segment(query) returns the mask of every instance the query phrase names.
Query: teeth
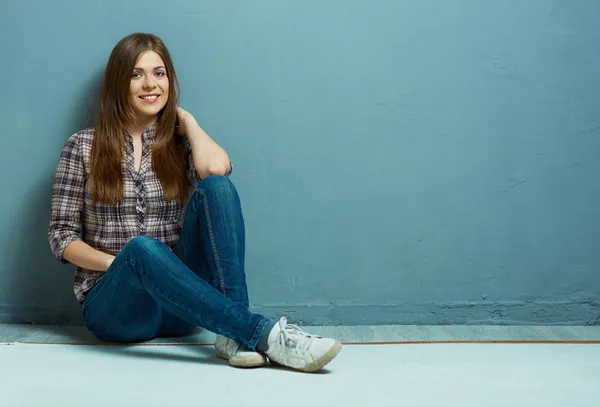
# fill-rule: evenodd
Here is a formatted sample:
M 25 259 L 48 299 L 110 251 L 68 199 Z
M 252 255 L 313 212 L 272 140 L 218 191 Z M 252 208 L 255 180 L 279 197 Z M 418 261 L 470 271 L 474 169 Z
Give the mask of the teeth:
M 153 95 L 155 96 L 147 96 L 141 97 L 144 99 L 152 99 L 152 100 L 157 98 L 159 96 Z

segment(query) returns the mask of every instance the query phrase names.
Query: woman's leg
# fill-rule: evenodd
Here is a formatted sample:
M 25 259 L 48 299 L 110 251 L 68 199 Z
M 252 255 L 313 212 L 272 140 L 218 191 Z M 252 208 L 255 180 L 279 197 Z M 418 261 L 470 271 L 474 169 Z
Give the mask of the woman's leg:
M 233 183 L 226 176 L 209 176 L 199 183 L 187 207 L 179 242 L 174 252 L 186 266 L 232 301 L 248 309 L 249 303 L 244 265 L 245 261 L 245 228 L 239 195 Z M 249 352 L 240 347 L 238 343 L 218 334 L 215 344 L 218 356 L 228 360 L 233 366 L 261 366 L 266 364 L 266 357 L 254 352 Z M 176 329 L 181 326 L 185 327 L 186 321 L 177 322 L 175 317 L 168 317 L 164 321 Z M 264 328 L 270 330 L 275 323 L 271 323 Z M 164 327 L 162 331 L 168 333 L 172 328 Z
M 162 308 L 144 289 L 140 289 L 139 285 L 130 284 L 128 274 L 133 274 L 128 264 L 122 261 L 117 264 L 116 259 L 112 266 L 86 296 L 82 307 L 85 326 L 101 340 L 111 342 L 132 343 L 155 339 L 158 330 L 163 323 Z
M 209 177 L 199 187 L 189 207 L 185 225 L 194 225 L 194 216 L 201 219 L 197 227 L 188 228 L 182 233 L 183 241 L 174 252 L 160 242 L 146 237 L 135 238 L 121 251 L 105 276 L 90 293 L 84 303 L 84 313 L 87 327 L 102 339 L 123 342 L 141 341 L 151 339 L 161 332 L 172 332 L 198 325 L 229 338 L 250 349 L 266 353 L 273 362 L 304 371 L 318 370 L 331 361 L 341 350 L 341 343 L 332 339 L 307 334 L 282 318 L 271 330 L 272 322 L 261 316 L 249 312 L 243 262 L 243 231 L 238 229 L 241 216 L 234 216 L 237 210 L 222 209 L 233 203 L 232 186 L 219 177 Z M 199 251 L 186 236 L 194 237 L 195 232 L 209 237 L 210 256 L 195 256 Z M 232 258 L 241 262 L 229 262 Z M 209 214 L 203 219 L 201 213 Z M 223 291 L 234 300 L 223 295 Z
M 189 268 L 232 301 L 248 308 L 249 304 L 245 272 L 244 268 L 245 260 L 245 228 L 239 196 L 235 187 L 228 177 L 222 176 L 210 176 L 200 182 L 187 207 L 179 242 L 174 252 L 182 261 Z
M 244 266 L 245 260 L 245 227 L 238 193 L 229 178 L 222 176 L 210 176 L 200 182 L 187 205 L 179 242 L 174 252 L 188 268 L 234 302 L 240 303 L 248 308 L 249 304 Z M 194 327 L 186 321 L 164 311 L 163 325 L 158 336 L 178 336 L 191 333 Z
M 233 302 L 193 272 L 162 242 L 148 237 L 136 237 L 129 242 L 118 255 L 106 274 L 88 295 L 83 306 L 86 326 L 100 338 L 112 341 L 125 342 L 141 341 L 151 339 L 157 335 L 162 326 L 164 311 L 193 325 L 201 326 L 211 331 L 231 338 L 249 349 L 255 349 L 259 339 L 269 321 L 261 315 L 251 313 L 244 305 Z

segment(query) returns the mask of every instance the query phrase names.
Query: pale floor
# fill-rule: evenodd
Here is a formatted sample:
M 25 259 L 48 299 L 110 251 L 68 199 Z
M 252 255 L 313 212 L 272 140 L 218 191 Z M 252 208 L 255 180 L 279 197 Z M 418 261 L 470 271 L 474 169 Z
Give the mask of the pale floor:
M 319 374 L 306 374 L 273 367 L 249 370 L 235 369 L 214 357 L 214 348 L 207 344 L 215 337 L 205 331 L 186 338 L 163 339 L 135 346 L 103 346 L 89 337 L 81 327 L 0 326 L 0 397 L 0 407 L 137 406 L 263 406 L 458 406 L 463 407 L 506 406 L 600 406 L 600 327 L 495 327 L 468 326 L 324 327 L 305 328 L 309 331 L 334 336 L 346 342 L 405 342 L 398 344 L 346 344 L 338 357 Z M 430 341 L 545 341 L 549 343 L 434 343 Z
M 211 346 L 137 346 L 131 347 L 15 344 L 0 346 L 0 405 L 9 407 L 57 406 L 128 406 L 212 406 L 442 406 L 478 407 L 487 406 L 581 406 L 598 407 L 600 398 L 600 345 L 540 344 L 419 344 L 395 345 L 347 345 L 336 359 L 321 374 L 304 374 L 272 367 L 249 370 L 235 369 L 216 359 Z

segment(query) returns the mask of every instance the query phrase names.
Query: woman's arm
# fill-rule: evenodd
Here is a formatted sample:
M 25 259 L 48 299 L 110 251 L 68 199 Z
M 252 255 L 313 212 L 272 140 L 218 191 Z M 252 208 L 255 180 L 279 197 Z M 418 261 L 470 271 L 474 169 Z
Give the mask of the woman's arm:
M 69 262 L 85 269 L 104 272 L 107 271 L 115 258 L 116 257 L 97 250 L 80 240 L 75 240 L 68 244 L 63 253 L 63 258 Z
M 208 135 L 198 124 L 193 116 L 188 112 L 178 107 L 179 127 L 178 133 L 187 135 L 192 153 L 195 168 L 201 179 L 211 175 L 227 175 L 231 168 L 231 163 L 228 154 L 213 140 Z
M 85 173 L 79 141 L 79 133 L 69 137 L 62 150 L 56 170 L 52 191 L 52 207 L 48 235 L 51 249 L 56 257 L 63 263 L 69 262 L 83 268 L 96 271 L 106 271 L 114 257 L 94 249 L 82 241 L 82 214 L 85 196 Z

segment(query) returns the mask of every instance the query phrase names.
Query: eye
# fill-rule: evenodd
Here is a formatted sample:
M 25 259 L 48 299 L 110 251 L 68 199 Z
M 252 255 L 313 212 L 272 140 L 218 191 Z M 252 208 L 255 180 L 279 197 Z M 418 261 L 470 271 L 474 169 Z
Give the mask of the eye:
M 137 72 L 134 72 L 132 75 L 132 79 L 137 79 L 141 77 L 141 74 Z
M 160 77 L 166 76 L 166 73 L 162 71 L 159 71 L 155 74 Z

